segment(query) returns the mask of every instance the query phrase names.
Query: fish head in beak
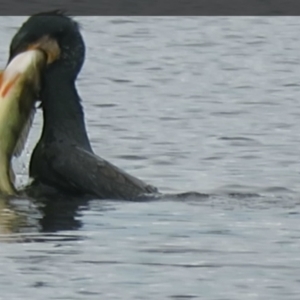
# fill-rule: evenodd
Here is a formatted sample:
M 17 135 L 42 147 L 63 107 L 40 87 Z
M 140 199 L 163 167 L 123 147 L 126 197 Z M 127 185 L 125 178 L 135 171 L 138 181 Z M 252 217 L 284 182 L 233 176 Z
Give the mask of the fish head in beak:
M 49 13 L 45 14 L 39 14 L 31 16 L 19 29 L 13 38 L 10 45 L 9 58 L 9 62 L 17 55 L 22 52 L 29 50 L 37 49 L 42 51 L 46 54 L 47 60 L 47 64 L 51 64 L 60 58 L 61 52 L 60 41 L 61 37 L 65 35 L 66 29 L 61 24 L 63 19 L 57 15 Z
M 85 52 L 85 47 L 79 28 L 79 23 L 67 16 L 62 11 L 54 11 L 52 12 L 39 13 L 28 18 L 19 29 L 14 36 L 10 45 L 10 55 L 9 60 L 21 52 L 34 49 L 39 49 L 45 52 L 47 56 L 47 61 L 48 65 L 51 65 L 59 60 L 72 68 L 74 73 L 78 72 L 83 63 Z
M 45 56 L 45 60 L 46 66 L 50 65 L 59 59 L 60 55 L 60 48 L 58 44 L 57 40 L 48 35 L 43 35 L 36 40 L 29 39 L 29 40 L 24 39 L 20 39 L 20 35 L 17 34 L 11 44 L 10 50 L 10 54 L 8 64 L 18 55 L 27 51 L 32 50 L 38 50 L 43 52 Z M 36 101 L 40 103 L 37 108 L 42 108 L 42 101 L 39 101 L 40 97 L 39 93 L 35 96 L 37 97 Z M 35 69 L 36 72 L 39 72 L 39 69 Z
M 23 52 L 30 50 L 38 50 L 42 51 L 46 55 L 47 65 L 48 65 L 59 59 L 60 55 L 60 48 L 56 40 L 47 35 L 43 35 L 43 36 L 38 39 L 38 40 L 30 42 L 17 44 L 16 45 L 12 43 L 10 50 L 9 62 L 17 55 Z
M 72 60 L 72 66 L 74 66 L 74 72 L 76 67 L 81 67 L 84 55 L 84 44 L 79 29 L 79 24 L 71 18 L 67 16 L 61 11 L 54 11 L 52 12 L 39 13 L 28 18 L 19 29 L 13 38 L 10 47 L 10 54 L 9 61 L 14 57 L 21 52 L 34 49 L 39 49 L 45 52 L 47 56 L 47 64 L 50 65 L 59 60 L 61 61 Z
M 59 65 L 59 71 L 65 73 L 65 75 L 72 79 L 76 78 L 82 66 L 84 59 L 85 49 L 82 37 L 79 31 L 79 24 L 71 18 L 59 11 L 40 13 L 28 18 L 19 29 L 14 36 L 10 45 L 9 58 L 9 62 L 17 55 L 22 52 L 35 49 L 43 51 L 46 56 L 46 67 L 42 77 L 53 76 L 52 71 L 57 72 L 57 66 Z

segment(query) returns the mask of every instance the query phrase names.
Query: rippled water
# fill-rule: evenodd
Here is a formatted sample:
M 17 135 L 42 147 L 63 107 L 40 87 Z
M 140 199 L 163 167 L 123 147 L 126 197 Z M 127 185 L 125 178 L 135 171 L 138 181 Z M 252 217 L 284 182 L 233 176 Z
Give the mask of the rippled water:
M 170 196 L 160 201 L 137 203 L 94 200 L 88 203 L 69 201 L 55 201 L 48 203 L 32 203 L 26 200 L 0 201 L 0 299 L 201 299 L 224 300 L 259 299 L 299 299 L 300 281 L 299 179 L 300 77 L 300 20 L 296 18 L 216 18 L 184 18 L 80 17 L 87 48 L 86 61 L 78 82 L 79 91 L 83 99 L 87 127 L 95 152 L 134 175 L 158 187 L 162 192 L 174 195 L 192 191 L 208 194 L 202 196 L 190 194 L 179 197 Z M 28 161 L 32 150 L 39 136 L 42 121 L 40 112 L 36 117 L 26 152 L 15 164 L 20 184 L 26 182 Z M 25 18 L 3 17 L 0 21 L 2 25 L 0 51 L 3 67 L 6 61 L 9 42 L 16 29 Z

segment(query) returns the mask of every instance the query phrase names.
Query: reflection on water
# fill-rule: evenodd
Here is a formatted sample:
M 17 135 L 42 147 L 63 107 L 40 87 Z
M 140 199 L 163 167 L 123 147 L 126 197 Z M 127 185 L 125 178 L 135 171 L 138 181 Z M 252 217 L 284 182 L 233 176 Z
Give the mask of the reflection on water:
M 28 216 L 17 211 L 14 206 L 9 201 L 9 200 L 1 197 L 0 200 L 0 233 L 1 235 L 6 234 L 10 234 L 19 232 L 23 229 L 21 228 L 27 227 L 27 218 Z
M 80 229 L 82 222 L 80 219 L 82 210 L 88 209 L 93 201 L 89 201 L 85 199 L 61 195 L 56 194 L 56 197 L 40 199 L 33 199 L 22 197 L 4 197 L 0 198 L 0 233 L 2 236 L 2 242 L 7 238 L 3 235 L 12 235 L 17 241 L 29 239 L 27 234 L 32 237 L 31 233 L 59 233 L 61 231 L 71 231 Z M 197 193 L 183 193 L 181 194 L 167 195 L 139 200 L 139 202 L 150 201 L 162 201 L 166 200 L 183 201 L 190 199 L 197 201 L 208 198 L 208 195 Z M 97 203 L 97 211 L 106 211 L 110 209 L 107 203 L 111 203 L 111 201 L 103 201 L 95 200 Z M 125 201 L 112 201 L 116 203 L 121 203 Z M 23 233 L 20 236 L 12 234 Z
M 5 198 L 1 198 L 0 203 L 0 225 L 1 241 L 5 240 L 10 233 L 13 236 L 8 240 L 16 239 L 16 241 L 21 241 L 26 239 L 28 234 L 42 232 L 40 233 L 74 230 L 80 228 L 81 224 L 79 219 L 80 213 L 79 211 L 81 203 L 79 200 L 73 199 L 53 199 L 35 201 L 31 199 L 21 198 L 17 199 Z
M 79 229 L 82 225 L 80 218 L 80 210 L 86 207 L 87 202 L 76 198 L 54 198 L 42 200 L 41 199 L 37 200 L 22 198 L 1 198 L 0 207 L 0 228 L 1 240 L 2 242 L 7 239 L 10 241 L 21 241 L 23 242 L 27 240 L 32 241 L 37 238 L 37 233 L 54 233 L 61 231 L 70 231 Z M 43 240 L 43 238 L 39 238 L 39 242 Z M 9 234 L 11 237 L 7 238 Z M 47 235 L 43 235 L 45 238 Z

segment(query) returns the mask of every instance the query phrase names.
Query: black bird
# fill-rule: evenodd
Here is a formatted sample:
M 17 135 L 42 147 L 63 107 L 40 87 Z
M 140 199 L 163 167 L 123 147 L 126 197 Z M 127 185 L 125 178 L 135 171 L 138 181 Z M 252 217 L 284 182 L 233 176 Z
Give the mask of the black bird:
M 78 23 L 60 11 L 34 14 L 22 25 L 12 40 L 10 47 L 10 60 L 20 52 L 35 48 L 45 52 L 49 63 L 43 75 L 40 97 L 44 121 L 41 137 L 34 150 L 30 161 L 29 174 L 33 181 L 31 185 L 27 187 L 27 195 L 34 196 L 37 192 L 40 196 L 51 191 L 57 191 L 66 195 L 87 196 L 103 199 L 119 199 L 132 200 L 142 197 L 146 194 L 158 193 L 157 189 L 132 176 L 98 156 L 93 152 L 86 130 L 83 111 L 80 97 L 77 92 L 75 82 L 84 62 L 85 56 L 85 46 Z

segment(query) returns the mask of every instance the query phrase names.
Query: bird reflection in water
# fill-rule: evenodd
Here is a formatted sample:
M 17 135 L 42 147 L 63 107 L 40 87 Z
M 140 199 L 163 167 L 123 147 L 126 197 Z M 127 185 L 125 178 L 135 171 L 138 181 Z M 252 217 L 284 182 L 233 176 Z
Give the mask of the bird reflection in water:
M 19 197 L 8 197 L 0 196 L 0 242 L 30 242 L 37 241 L 42 242 L 57 238 L 61 241 L 64 240 L 74 240 L 81 239 L 80 235 L 76 234 L 63 234 L 64 231 L 74 231 L 80 229 L 82 225 L 82 221 L 80 219 L 82 210 L 88 206 L 87 200 L 69 197 L 64 199 L 61 194 L 54 198 L 42 198 L 35 200 Z M 103 210 L 107 210 L 105 206 L 103 202 Z

